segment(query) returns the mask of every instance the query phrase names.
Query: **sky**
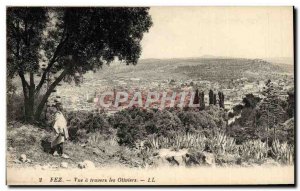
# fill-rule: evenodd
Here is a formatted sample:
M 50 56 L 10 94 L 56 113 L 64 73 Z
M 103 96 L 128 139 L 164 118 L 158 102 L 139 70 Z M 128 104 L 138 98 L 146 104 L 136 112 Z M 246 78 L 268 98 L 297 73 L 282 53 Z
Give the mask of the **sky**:
M 142 42 L 142 52 L 141 59 L 150 58 L 173 58 L 200 57 L 204 55 L 233 57 L 254 58 L 266 58 L 293 57 L 293 11 L 292 7 L 151 7 L 149 12 L 153 21 L 153 26 L 150 28 L 149 33 L 145 33 Z

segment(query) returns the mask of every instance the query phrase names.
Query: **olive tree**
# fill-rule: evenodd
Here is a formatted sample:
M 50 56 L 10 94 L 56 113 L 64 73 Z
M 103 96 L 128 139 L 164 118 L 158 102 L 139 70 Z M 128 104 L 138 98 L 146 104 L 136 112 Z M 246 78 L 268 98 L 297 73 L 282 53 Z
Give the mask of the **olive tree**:
M 78 73 L 83 74 L 89 70 L 93 70 L 100 67 L 105 63 L 110 63 L 116 58 L 128 64 L 136 64 L 141 53 L 141 47 L 140 43 L 144 33 L 148 31 L 152 24 L 151 18 L 149 14 L 149 8 L 139 7 L 75 7 L 69 7 L 65 8 L 61 7 L 7 7 L 7 70 L 8 78 L 13 78 L 17 76 L 21 79 L 24 97 L 24 116 L 27 122 L 32 122 L 39 119 L 46 103 L 49 97 L 56 87 L 63 79 L 75 77 Z M 45 92 L 41 94 L 41 90 L 46 84 L 48 85 Z M 55 79 L 50 79 L 48 75 L 56 73 Z M 43 97 L 38 101 L 37 96 Z

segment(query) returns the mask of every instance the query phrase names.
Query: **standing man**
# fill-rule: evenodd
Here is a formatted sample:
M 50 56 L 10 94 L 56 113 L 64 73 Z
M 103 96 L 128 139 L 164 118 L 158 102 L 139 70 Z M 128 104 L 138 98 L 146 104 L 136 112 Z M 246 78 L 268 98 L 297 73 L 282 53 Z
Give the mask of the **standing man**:
M 52 141 L 51 145 L 53 156 L 61 156 L 61 157 L 66 159 L 70 158 L 70 157 L 63 153 L 63 142 L 64 144 L 65 140 L 68 140 L 69 136 L 67 126 L 67 122 L 62 112 L 63 110 L 63 108 L 61 104 L 57 104 L 56 109 L 57 107 L 57 111 L 55 115 L 55 122 L 53 127 L 55 131 L 56 135 L 56 138 Z

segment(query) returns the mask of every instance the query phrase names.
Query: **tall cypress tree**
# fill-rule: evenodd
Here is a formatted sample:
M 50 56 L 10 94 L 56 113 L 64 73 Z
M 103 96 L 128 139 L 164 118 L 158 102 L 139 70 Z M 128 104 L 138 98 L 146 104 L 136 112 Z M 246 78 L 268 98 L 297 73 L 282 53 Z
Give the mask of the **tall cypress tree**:
M 219 100 L 219 104 L 220 108 L 224 108 L 224 96 L 223 92 L 220 92 L 219 90 L 218 94 Z
M 209 90 L 209 105 L 212 105 L 214 103 L 213 98 L 214 100 L 213 96 L 214 98 L 214 94 L 212 90 Z
M 205 108 L 205 103 L 204 96 L 204 92 L 203 90 L 200 94 L 200 110 L 204 110 Z
M 200 102 L 199 91 L 197 88 L 196 90 L 194 99 L 193 104 L 200 104 L 199 108 L 197 109 L 200 109 L 201 103 Z
M 222 96 L 220 90 L 218 93 L 219 103 L 220 108 L 221 106 L 222 100 Z
M 193 104 L 199 104 L 200 102 L 199 94 L 199 90 L 197 88 L 196 90 L 193 102 Z
M 223 91 L 222 94 L 222 108 L 224 108 L 225 97 Z
M 216 105 L 217 103 L 217 98 L 216 94 L 213 94 L 213 104 Z

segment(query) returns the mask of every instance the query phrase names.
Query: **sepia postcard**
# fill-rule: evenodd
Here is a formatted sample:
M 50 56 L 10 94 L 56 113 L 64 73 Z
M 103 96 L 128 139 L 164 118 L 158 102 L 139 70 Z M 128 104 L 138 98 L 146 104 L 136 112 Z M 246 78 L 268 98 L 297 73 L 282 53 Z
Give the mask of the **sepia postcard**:
M 7 125 L 6 134 L 6 185 L 78 185 L 111 186 L 128 185 L 132 186 L 199 185 L 295 185 L 295 116 L 294 25 L 294 8 L 290 6 L 264 7 L 65 7 L 49 7 L 7 6 L 6 11 L 6 51 L 7 55 L 6 74 Z

